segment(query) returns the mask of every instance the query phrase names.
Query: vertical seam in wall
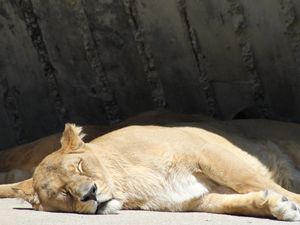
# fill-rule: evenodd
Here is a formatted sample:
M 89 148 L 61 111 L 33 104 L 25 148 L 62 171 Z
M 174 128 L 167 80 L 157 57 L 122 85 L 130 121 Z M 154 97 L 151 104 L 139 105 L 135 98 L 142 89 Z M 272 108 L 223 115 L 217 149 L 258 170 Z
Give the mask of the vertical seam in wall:
M 207 73 L 207 70 L 204 58 L 204 55 L 202 54 L 197 34 L 191 23 L 189 19 L 188 13 L 187 11 L 186 0 L 178 0 L 179 9 L 182 20 L 185 27 L 187 31 L 189 41 L 194 57 L 195 58 L 199 75 L 198 81 L 205 95 L 207 106 L 207 113 L 213 117 L 222 117 L 216 97 L 215 92 Z
M 269 109 L 266 103 L 265 95 L 265 91 L 263 85 L 263 83 L 257 68 L 255 56 L 254 51 L 252 45 L 248 39 L 247 34 L 248 36 L 247 24 L 246 19 L 244 13 L 244 8 L 238 0 L 226 0 L 229 5 L 229 12 L 231 16 L 235 34 L 238 43 L 241 51 L 242 59 L 244 66 L 251 78 L 252 90 L 252 94 L 253 100 L 260 116 L 264 118 L 269 118 Z
M 285 34 L 291 44 L 291 49 L 295 60 L 298 66 L 297 67 L 297 71 L 299 74 L 300 70 L 300 23 L 296 10 L 294 3 L 290 0 L 281 0 L 280 3 L 282 13 L 286 30 Z
M 114 124 L 120 122 L 120 110 L 118 105 L 112 88 L 108 80 L 106 72 L 98 50 L 98 48 L 92 31 L 87 13 L 84 7 L 86 3 L 84 0 L 78 0 L 74 6 L 77 13 L 78 20 L 79 26 L 83 40 L 84 47 L 87 59 L 88 62 L 95 72 L 96 74 L 95 85 L 96 95 L 101 99 L 106 116 L 110 124 Z
M 57 80 L 57 72 L 52 63 L 51 62 L 48 52 L 47 47 L 43 38 L 42 32 L 38 23 L 38 18 L 34 12 L 33 7 L 31 0 L 20 0 L 19 3 L 19 7 L 24 17 L 24 21 L 28 32 L 31 38 L 33 46 L 36 50 L 40 64 L 47 82 L 47 86 L 51 97 L 54 102 L 55 109 L 58 117 L 61 123 L 65 123 L 68 119 L 68 112 L 61 97 Z
M 0 82 L 0 89 L 2 90 L 3 96 L 4 107 L 8 117 L 9 121 L 9 123 L 12 127 L 17 144 L 22 144 L 26 142 L 25 132 L 23 126 L 23 122 L 21 116 L 20 117 L 19 106 L 18 97 L 20 94 L 16 87 L 10 87 L 8 82 L 6 78 L 3 78 Z
M 138 16 L 138 12 L 136 4 L 136 0 L 122 0 L 126 14 L 127 14 L 129 23 L 130 24 L 135 41 L 137 49 L 139 54 L 142 59 L 144 66 L 144 71 L 146 75 L 148 84 L 150 85 L 152 97 L 153 101 L 158 108 L 166 107 L 167 103 L 165 97 L 163 86 L 156 68 L 154 61 L 153 55 L 149 47 L 145 41 L 143 27 L 140 20 Z

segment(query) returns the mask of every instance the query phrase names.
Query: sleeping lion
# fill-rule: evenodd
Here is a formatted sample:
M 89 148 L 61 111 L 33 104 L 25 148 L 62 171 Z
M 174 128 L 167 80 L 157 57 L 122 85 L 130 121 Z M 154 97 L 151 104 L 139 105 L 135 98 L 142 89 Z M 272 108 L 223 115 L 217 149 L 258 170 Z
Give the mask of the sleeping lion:
M 52 135 L 41 138 L 30 143 L 20 145 L 0 151 L 0 184 L 13 183 L 27 179 L 31 177 L 35 168 L 42 160 L 45 157 L 59 148 L 60 144 L 61 133 L 57 133 Z M 211 118 L 200 114 L 183 114 L 172 112 L 165 110 L 155 110 L 142 113 L 129 118 L 117 124 L 109 126 L 89 125 L 83 126 L 83 131 L 86 135 L 84 141 L 88 142 L 102 135 L 114 130 L 130 125 L 146 125 L 151 124 L 162 125 L 177 122 L 204 122 L 215 121 Z
M 66 124 L 61 140 L 61 146 L 59 150 L 47 156 L 37 167 L 32 178 L 22 182 L 13 184 L 0 186 L 0 197 L 22 198 L 32 204 L 35 210 L 50 211 L 72 212 L 90 214 L 115 214 L 121 209 L 133 209 L 167 211 L 192 211 L 265 217 L 271 217 L 287 221 L 300 221 L 300 195 L 295 193 L 300 193 L 299 132 L 299 125 L 261 120 L 248 120 L 248 122 L 240 121 L 181 124 L 176 124 L 161 126 L 129 126 L 106 134 L 86 144 L 82 139 L 81 128 L 71 124 Z

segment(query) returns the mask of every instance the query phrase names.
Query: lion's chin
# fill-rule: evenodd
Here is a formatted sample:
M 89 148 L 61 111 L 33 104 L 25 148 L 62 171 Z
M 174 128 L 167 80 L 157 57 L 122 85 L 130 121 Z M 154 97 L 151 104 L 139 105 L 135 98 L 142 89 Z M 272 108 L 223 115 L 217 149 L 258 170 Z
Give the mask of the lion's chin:
M 115 199 L 110 199 L 110 200 L 100 203 L 99 203 L 97 208 L 95 214 L 117 214 L 120 209 L 122 208 L 122 204 L 119 200 Z

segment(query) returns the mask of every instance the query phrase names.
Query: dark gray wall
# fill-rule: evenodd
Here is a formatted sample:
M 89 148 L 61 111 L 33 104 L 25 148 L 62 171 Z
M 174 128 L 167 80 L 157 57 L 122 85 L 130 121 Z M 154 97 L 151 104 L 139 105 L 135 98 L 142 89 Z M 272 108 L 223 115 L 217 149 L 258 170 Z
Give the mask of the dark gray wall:
M 300 20 L 300 1 L 295 0 L 95 0 L 0 0 L 0 149 L 29 141 L 61 130 L 65 122 L 70 121 L 80 124 L 109 124 L 143 111 L 163 107 L 177 112 L 202 113 L 223 119 L 257 117 L 263 117 L 300 122 Z

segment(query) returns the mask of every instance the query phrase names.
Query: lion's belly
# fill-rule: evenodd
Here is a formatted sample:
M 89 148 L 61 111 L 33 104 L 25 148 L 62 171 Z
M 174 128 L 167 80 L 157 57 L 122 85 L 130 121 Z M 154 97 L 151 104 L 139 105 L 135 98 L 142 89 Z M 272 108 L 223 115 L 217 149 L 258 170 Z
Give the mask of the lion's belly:
M 180 211 L 184 210 L 188 207 L 189 203 L 209 192 L 209 185 L 206 181 L 195 177 L 194 175 L 190 174 L 182 173 L 184 174 L 178 174 L 168 177 L 163 184 L 161 189 L 157 190 L 154 196 L 147 201 L 145 203 L 141 208 L 147 210 L 155 210 Z

